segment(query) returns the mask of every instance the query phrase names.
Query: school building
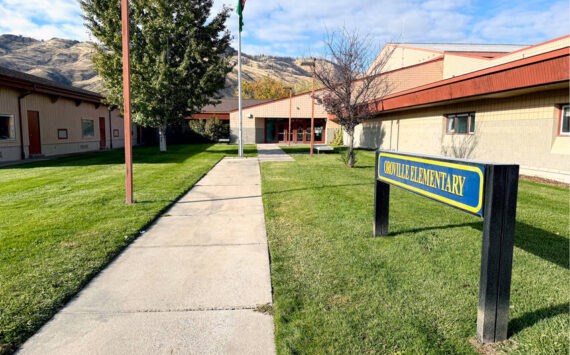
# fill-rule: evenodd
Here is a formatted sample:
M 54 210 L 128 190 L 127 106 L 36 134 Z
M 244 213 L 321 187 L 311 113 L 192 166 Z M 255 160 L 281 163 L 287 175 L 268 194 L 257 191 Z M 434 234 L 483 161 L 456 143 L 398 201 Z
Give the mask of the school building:
M 355 135 L 356 146 L 364 148 L 377 148 L 494 162 L 519 164 L 521 174 L 541 177 L 570 183 L 570 162 L 569 57 L 570 35 L 539 44 L 520 48 L 509 46 L 434 44 L 392 44 L 396 47 L 389 61 L 389 70 L 410 70 L 437 62 L 438 70 L 434 75 L 438 80 L 408 89 L 395 91 L 374 103 L 377 114 L 375 118 L 358 126 Z
M 31 158 L 76 153 L 107 149 L 124 147 L 123 122 L 118 109 L 112 110 L 101 102 L 103 97 L 97 93 L 61 84 L 56 82 L 20 72 L 0 67 L 0 162 L 14 161 Z M 133 124 L 132 139 L 135 144 L 140 140 L 139 129 Z
M 384 149 L 487 161 L 520 164 L 522 174 L 570 182 L 569 63 L 570 35 L 535 45 L 455 44 L 405 43 L 387 44 L 379 55 L 391 54 L 382 74 L 390 84 L 391 92 L 372 104 L 376 111 L 374 118 L 355 127 L 355 147 L 370 149 Z M 311 93 L 300 95 L 250 106 L 243 109 L 243 137 L 245 143 L 308 143 L 310 139 Z M 329 143 L 340 126 L 326 112 L 322 106 L 315 104 L 315 143 Z M 238 131 L 238 109 L 229 112 L 231 139 L 236 143 Z M 290 112 L 292 118 L 291 133 L 288 122 Z

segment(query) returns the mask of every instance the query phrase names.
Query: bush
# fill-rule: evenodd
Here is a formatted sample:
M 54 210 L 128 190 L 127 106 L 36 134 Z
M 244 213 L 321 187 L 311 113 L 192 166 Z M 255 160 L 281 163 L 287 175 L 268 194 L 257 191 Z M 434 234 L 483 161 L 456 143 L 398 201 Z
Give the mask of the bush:
M 331 142 L 332 145 L 336 145 L 338 146 L 343 145 L 343 133 L 342 128 L 338 128 L 335 132 L 333 138 L 333 139 Z
M 216 117 L 210 119 L 206 119 L 190 120 L 189 125 L 190 129 L 205 140 L 211 142 L 216 142 L 220 139 L 229 137 L 229 125 L 223 122 Z

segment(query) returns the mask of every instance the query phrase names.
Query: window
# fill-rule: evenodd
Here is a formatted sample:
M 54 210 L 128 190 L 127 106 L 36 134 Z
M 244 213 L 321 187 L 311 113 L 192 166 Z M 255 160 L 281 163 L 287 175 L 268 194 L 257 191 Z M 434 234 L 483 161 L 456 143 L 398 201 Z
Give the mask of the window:
M 446 131 L 447 134 L 475 134 L 475 113 L 463 113 L 459 114 L 447 114 Z
M 0 140 L 4 140 L 15 139 L 14 116 L 12 115 L 6 115 L 0 114 Z
M 84 138 L 89 137 L 94 137 L 94 120 L 82 119 L 82 135 Z
M 58 129 L 58 139 L 67 139 L 68 137 L 68 130 L 66 129 Z
M 561 109 L 560 126 L 560 135 L 570 135 L 570 106 L 568 105 L 563 105 Z

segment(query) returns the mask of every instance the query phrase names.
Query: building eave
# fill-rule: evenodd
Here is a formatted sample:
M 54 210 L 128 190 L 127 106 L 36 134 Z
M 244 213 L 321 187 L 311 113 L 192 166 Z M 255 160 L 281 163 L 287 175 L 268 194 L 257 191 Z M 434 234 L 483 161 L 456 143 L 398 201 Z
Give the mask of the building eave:
M 569 47 L 560 49 L 467 74 L 425 85 L 393 94 L 373 103 L 373 109 L 379 113 L 395 110 L 410 109 L 425 105 L 440 103 L 448 103 L 460 99 L 475 98 L 485 95 L 507 91 L 558 83 L 569 80 Z
M 79 100 L 96 104 L 101 104 L 103 97 L 97 94 L 89 94 L 73 90 L 69 90 L 62 88 L 48 85 L 41 83 L 35 83 L 30 81 L 13 78 L 6 76 L 0 75 L 0 86 L 23 90 L 30 92 L 62 97 L 74 100 Z

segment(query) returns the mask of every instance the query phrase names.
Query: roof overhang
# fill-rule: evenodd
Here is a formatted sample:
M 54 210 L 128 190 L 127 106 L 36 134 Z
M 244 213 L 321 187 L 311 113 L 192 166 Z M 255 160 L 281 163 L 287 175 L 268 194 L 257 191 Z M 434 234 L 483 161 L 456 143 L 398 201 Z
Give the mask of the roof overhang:
M 569 47 L 561 49 L 478 71 L 415 88 L 390 95 L 372 104 L 372 108 L 379 113 L 398 110 L 410 109 L 453 102 L 466 101 L 487 97 L 495 97 L 502 95 L 514 95 L 522 89 L 528 89 L 536 91 L 559 87 L 567 87 L 569 78 Z
M 30 92 L 62 97 L 89 102 L 96 104 L 101 104 L 103 97 L 99 95 L 91 95 L 72 90 L 68 90 L 61 88 L 39 83 L 35 83 L 25 80 L 10 77 L 2 75 L 0 75 L 0 86 L 8 87 L 16 89 Z

